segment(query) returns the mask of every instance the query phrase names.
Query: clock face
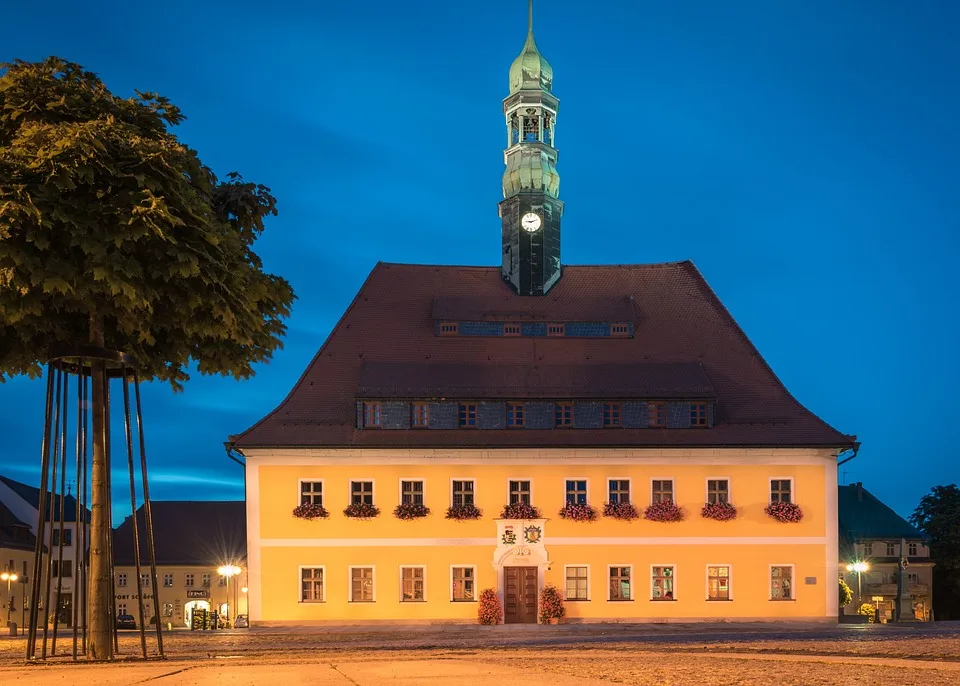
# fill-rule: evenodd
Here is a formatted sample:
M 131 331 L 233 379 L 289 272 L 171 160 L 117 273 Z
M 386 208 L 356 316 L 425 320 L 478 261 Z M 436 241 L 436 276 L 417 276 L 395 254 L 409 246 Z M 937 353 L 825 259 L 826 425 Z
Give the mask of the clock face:
M 542 221 L 540 215 L 530 212 L 523 215 L 521 219 L 521 227 L 528 232 L 532 233 L 537 231 L 540 229 Z

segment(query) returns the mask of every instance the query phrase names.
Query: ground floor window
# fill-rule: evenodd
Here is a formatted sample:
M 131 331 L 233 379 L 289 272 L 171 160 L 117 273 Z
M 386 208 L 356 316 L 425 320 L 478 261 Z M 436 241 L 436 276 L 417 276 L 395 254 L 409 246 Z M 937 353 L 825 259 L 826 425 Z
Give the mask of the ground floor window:
M 587 566 L 568 566 L 566 569 L 566 591 L 565 596 L 567 600 L 588 600 L 588 570 Z
M 351 567 L 351 602 L 374 602 L 374 569 L 371 567 Z
M 425 569 L 421 566 L 414 567 L 401 567 L 401 602 L 421 602 L 425 600 Z
M 474 567 L 452 567 L 452 600 L 456 602 L 459 601 L 473 601 L 475 598 L 475 587 L 476 571 Z
M 771 599 L 776 600 L 789 600 L 793 598 L 792 594 L 793 578 L 793 566 L 771 566 Z
M 324 599 L 324 568 L 320 567 L 305 567 L 301 569 L 301 602 L 322 602 Z
M 729 566 L 710 566 L 707 568 L 708 584 L 708 600 L 730 600 L 730 570 Z
M 674 575 L 674 566 L 654 566 L 652 569 L 652 600 L 675 600 Z
M 609 600 L 616 601 L 626 601 L 632 599 L 631 586 L 631 566 L 613 566 L 609 568 Z

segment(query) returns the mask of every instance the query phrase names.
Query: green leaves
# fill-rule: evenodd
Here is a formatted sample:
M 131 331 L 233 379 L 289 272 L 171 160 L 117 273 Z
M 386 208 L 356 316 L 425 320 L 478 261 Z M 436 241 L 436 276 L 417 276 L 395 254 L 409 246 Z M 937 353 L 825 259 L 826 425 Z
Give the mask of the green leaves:
M 264 229 L 264 217 L 278 213 L 269 189 L 231 173 L 224 183 L 168 130 L 185 119 L 178 108 L 161 95 L 137 92 L 131 99 L 114 96 L 94 74 L 55 56 L 38 63 L 15 61 L 0 70 L 0 379 L 20 373 L 35 374 L 54 346 L 87 343 L 92 319 L 103 320 L 105 345 L 131 353 L 141 361 L 141 376 L 165 380 L 177 387 L 188 378 L 185 368 L 194 360 L 202 372 L 249 378 L 255 364 L 269 359 L 279 346 L 295 295 L 283 278 L 265 273 L 252 246 Z

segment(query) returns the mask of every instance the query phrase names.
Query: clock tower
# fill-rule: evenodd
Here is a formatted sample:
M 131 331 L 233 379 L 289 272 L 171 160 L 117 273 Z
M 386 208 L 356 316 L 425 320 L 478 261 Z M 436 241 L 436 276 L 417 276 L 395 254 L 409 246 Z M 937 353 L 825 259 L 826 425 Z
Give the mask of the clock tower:
M 559 177 L 556 166 L 558 156 L 555 139 L 555 125 L 559 102 L 551 92 L 553 73 L 552 67 L 538 50 L 533 34 L 533 0 L 528 0 L 528 34 L 522 51 L 511 66 L 509 76 L 509 94 L 503 102 L 507 135 L 507 147 L 504 154 L 506 169 L 503 175 L 503 200 L 498 204 L 502 227 L 502 276 L 519 295 L 544 295 L 561 277 L 560 248 L 560 226 L 564 203 L 558 199 Z

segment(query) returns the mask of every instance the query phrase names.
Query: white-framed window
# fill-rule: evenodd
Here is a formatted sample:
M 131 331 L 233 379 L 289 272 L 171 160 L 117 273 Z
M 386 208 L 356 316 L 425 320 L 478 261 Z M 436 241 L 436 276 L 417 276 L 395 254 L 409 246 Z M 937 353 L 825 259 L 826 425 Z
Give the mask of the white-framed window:
M 674 502 L 674 482 L 672 478 L 660 478 L 651 480 L 651 503 L 670 502 Z
M 676 600 L 676 569 L 675 565 L 669 564 L 656 564 L 651 566 L 651 599 L 655 601 L 669 601 Z
M 585 601 L 589 600 L 589 565 L 584 564 L 564 565 L 565 587 L 565 599 L 568 601 Z
M 63 560 L 61 565 L 59 560 L 52 560 L 52 577 L 64 577 L 62 578 L 72 577 L 73 562 L 69 560 Z
M 323 505 L 323 479 L 299 479 L 299 505 L 310 504 Z
M 727 478 L 707 478 L 707 494 L 706 503 L 730 503 L 730 480 Z
M 66 527 L 63 531 L 63 547 L 68 547 L 72 546 L 72 529 Z M 51 547 L 58 547 L 60 540 L 60 530 L 56 527 L 53 531 L 52 542 Z
M 897 544 L 890 542 L 886 542 L 886 556 L 897 556 Z
M 476 566 L 463 566 L 453 565 L 451 568 L 451 602 L 474 602 L 476 599 Z
M 632 581 L 633 575 L 632 565 L 622 564 L 624 565 L 612 565 L 608 566 L 608 577 L 609 581 L 608 590 L 608 601 L 628 601 L 633 600 L 633 586 Z
M 300 602 L 305 603 L 316 603 L 325 601 L 325 566 L 299 566 L 300 580 Z
M 400 502 L 403 504 L 413 504 L 422 505 L 424 501 L 424 481 L 420 479 L 400 479 Z
M 426 576 L 425 572 L 426 568 L 424 565 L 408 565 L 400 567 L 400 596 L 401 602 L 425 602 L 425 586 Z
M 532 503 L 532 480 L 527 479 L 508 480 L 508 503 L 511 504 L 523 503 L 528 505 Z
M 150 587 L 150 577 L 149 573 L 141 573 L 141 587 L 146 588 Z
M 162 610 L 162 617 L 172 617 L 174 613 L 174 603 L 163 603 Z
M 375 567 L 371 566 L 349 566 L 350 578 L 350 602 L 375 602 Z
M 117 573 L 117 587 L 127 587 L 127 573 Z
M 116 605 L 118 617 L 120 615 L 127 614 L 127 606 L 125 602 L 121 602 Z
M 165 573 L 163 577 L 163 586 L 168 588 L 173 586 L 173 573 Z
M 908 556 L 918 556 L 918 544 L 915 542 L 909 542 L 908 545 Z
M 728 564 L 711 564 L 706 566 L 707 580 L 707 601 L 723 601 L 732 600 L 732 589 L 731 585 L 732 577 L 732 567 Z
M 350 500 L 351 504 L 363 504 L 374 505 L 374 480 L 350 480 Z
M 776 502 L 793 503 L 795 497 L 792 477 L 776 477 L 770 479 L 770 503 Z
M 610 478 L 608 481 L 608 502 L 613 503 L 627 503 L 631 502 L 631 479 L 627 478 Z
M 451 502 L 452 506 L 475 505 L 476 487 L 476 483 L 474 479 L 451 479 Z
M 218 586 L 222 587 L 226 587 L 228 583 L 228 577 L 222 575 L 218 575 Z
M 873 542 L 867 542 L 862 544 L 863 554 L 866 558 L 873 555 Z
M 211 573 L 201 573 L 201 586 L 205 588 L 209 588 L 211 584 Z
M 587 497 L 588 491 L 588 480 L 584 478 L 565 479 L 565 504 L 585 504 L 589 501 Z
M 794 599 L 794 565 L 790 564 L 770 565 L 770 596 L 771 600 L 790 600 Z
M 184 578 L 184 583 L 186 587 L 193 587 L 195 579 L 193 573 L 185 573 Z

